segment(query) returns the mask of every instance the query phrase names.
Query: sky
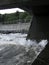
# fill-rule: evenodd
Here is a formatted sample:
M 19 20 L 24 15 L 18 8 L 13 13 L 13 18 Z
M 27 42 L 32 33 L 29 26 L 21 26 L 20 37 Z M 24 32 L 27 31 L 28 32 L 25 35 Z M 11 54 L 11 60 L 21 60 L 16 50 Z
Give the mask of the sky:
M 0 10 L 0 14 L 6 14 L 15 13 L 16 11 L 23 12 L 25 11 L 19 8 L 12 8 L 10 9 L 6 9 Z

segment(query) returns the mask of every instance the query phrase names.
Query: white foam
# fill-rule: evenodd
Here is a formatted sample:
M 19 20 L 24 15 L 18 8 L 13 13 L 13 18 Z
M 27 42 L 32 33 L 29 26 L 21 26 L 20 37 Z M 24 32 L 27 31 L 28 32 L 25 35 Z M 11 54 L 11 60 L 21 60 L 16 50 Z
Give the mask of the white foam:
M 35 41 L 30 40 L 26 40 L 26 38 L 27 34 L 16 33 L 13 33 L 9 34 L 0 34 L 0 45 L 7 44 L 11 44 L 22 45 L 28 47 L 32 46 L 37 48 L 38 47 L 40 46 L 44 48 L 48 42 L 47 40 L 42 40 L 38 43 Z

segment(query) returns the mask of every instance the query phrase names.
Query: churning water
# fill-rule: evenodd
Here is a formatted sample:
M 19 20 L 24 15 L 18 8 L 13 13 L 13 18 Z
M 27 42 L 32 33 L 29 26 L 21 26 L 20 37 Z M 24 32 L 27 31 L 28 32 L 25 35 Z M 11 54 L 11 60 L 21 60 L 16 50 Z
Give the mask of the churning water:
M 26 38 L 27 34 L 15 33 L 5 34 L 1 34 L 0 32 L 0 65 L 29 65 L 36 59 L 39 54 L 45 47 L 48 42 L 47 40 L 41 40 L 38 44 L 36 41 L 26 40 Z

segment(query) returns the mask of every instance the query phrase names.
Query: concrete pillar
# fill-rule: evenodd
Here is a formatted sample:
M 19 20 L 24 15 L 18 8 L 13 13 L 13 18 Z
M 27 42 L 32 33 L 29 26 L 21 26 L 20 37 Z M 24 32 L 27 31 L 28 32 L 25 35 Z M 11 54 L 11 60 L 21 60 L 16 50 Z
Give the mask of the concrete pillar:
M 49 39 L 49 16 L 39 15 L 41 16 L 37 15 L 34 15 L 32 19 L 31 25 L 28 33 L 27 39 L 30 39 L 39 41 L 43 39 Z
M 32 19 L 31 25 L 28 33 L 27 39 L 30 39 L 39 41 L 43 39 L 47 39 L 48 41 L 48 43 L 45 48 L 36 59 L 32 64 L 33 65 L 49 65 L 49 15 L 48 14 L 46 15 L 34 15 Z
M 31 25 L 28 33 L 27 39 L 31 39 L 34 40 L 34 39 L 38 41 L 39 41 L 43 39 L 47 39 L 48 41 L 48 43 L 45 48 L 40 54 L 37 58 L 32 64 L 33 65 L 49 65 L 49 16 L 48 15 L 44 16 L 45 15 L 39 15 L 41 16 L 34 15 L 32 19 Z

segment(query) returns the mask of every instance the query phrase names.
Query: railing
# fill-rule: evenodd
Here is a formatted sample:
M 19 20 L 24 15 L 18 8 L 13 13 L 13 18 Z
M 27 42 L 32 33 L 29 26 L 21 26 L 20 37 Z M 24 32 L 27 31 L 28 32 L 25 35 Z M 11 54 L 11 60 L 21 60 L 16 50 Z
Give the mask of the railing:
M 16 20 L 8 21 L 3 21 L 0 23 L 5 24 L 9 24 L 20 23 L 18 22 L 22 23 L 25 23 L 30 22 L 30 19 L 26 20 L 27 19 L 18 19 L 20 20 Z

